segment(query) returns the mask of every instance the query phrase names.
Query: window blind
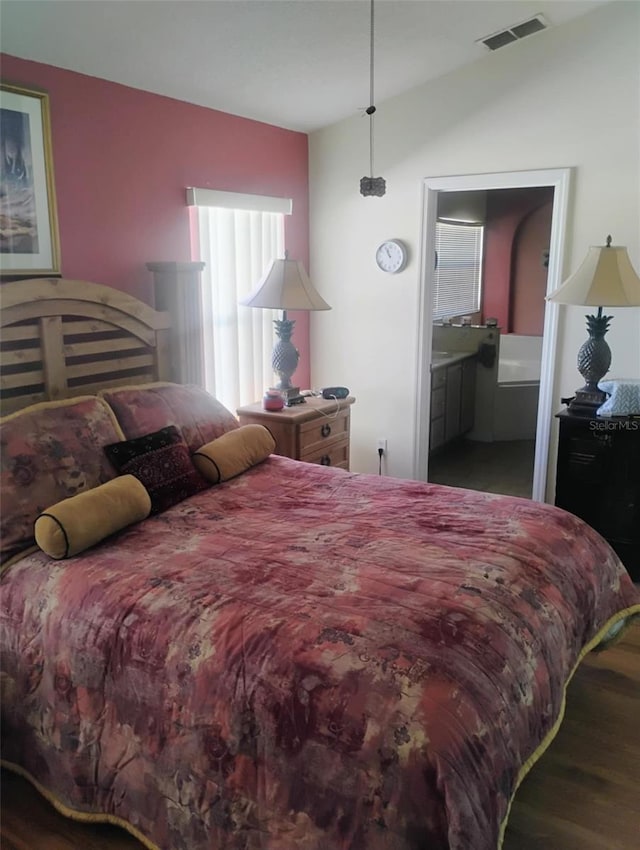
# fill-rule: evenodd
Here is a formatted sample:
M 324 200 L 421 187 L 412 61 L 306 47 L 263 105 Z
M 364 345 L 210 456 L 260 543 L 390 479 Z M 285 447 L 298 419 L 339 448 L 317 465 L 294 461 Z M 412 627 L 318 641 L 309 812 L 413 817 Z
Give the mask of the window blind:
M 482 225 L 453 224 L 437 221 L 435 247 L 437 260 L 434 278 L 433 305 L 433 319 L 439 319 L 473 313 L 480 310 L 483 236 L 484 229 Z
M 232 412 L 240 405 L 255 401 L 274 380 L 271 358 L 274 340 L 273 320 L 280 317 L 277 310 L 249 308 L 238 303 L 250 294 L 273 259 L 284 255 L 284 217 L 282 213 L 236 208 L 203 206 L 197 205 L 197 217 L 199 234 L 200 258 L 206 263 L 202 274 L 203 332 L 206 389 L 213 394 Z

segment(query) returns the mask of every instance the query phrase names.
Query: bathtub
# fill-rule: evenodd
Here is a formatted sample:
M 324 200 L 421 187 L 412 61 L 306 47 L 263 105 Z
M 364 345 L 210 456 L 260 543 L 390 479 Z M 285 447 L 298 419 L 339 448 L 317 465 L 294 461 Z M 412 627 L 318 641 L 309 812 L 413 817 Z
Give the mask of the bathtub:
M 512 334 L 505 334 L 500 337 L 500 344 L 497 383 L 494 400 L 494 440 L 534 440 L 536 434 L 537 414 L 541 369 L 542 337 L 535 337 Z
M 534 383 L 539 384 L 540 380 L 541 365 L 540 361 L 524 359 L 503 358 L 500 354 L 498 369 L 498 385 L 513 384 L 527 384 Z

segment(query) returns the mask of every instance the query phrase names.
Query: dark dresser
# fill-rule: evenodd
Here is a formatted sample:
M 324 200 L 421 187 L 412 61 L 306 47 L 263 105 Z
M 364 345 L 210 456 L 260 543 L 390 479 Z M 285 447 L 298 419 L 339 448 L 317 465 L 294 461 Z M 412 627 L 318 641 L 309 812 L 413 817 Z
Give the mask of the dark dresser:
M 580 517 L 600 533 L 612 545 L 635 582 L 640 582 L 640 416 L 608 418 L 581 416 L 564 411 L 556 415 L 560 425 L 556 479 L 556 505 Z

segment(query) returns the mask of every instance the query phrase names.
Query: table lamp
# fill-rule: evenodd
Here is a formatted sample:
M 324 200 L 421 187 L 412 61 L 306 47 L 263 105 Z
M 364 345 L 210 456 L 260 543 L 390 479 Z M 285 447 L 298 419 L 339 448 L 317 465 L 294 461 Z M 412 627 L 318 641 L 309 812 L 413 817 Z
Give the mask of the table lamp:
M 586 415 L 593 415 L 606 399 L 606 395 L 597 385 L 607 372 L 611 363 L 611 352 L 608 344 L 604 338 L 612 317 L 603 315 L 602 307 L 640 306 L 640 280 L 629 259 L 626 247 L 611 245 L 612 238 L 608 235 L 605 246 L 591 246 L 583 263 L 547 300 L 560 304 L 598 306 L 598 315 L 586 315 L 589 337 L 578 350 L 577 367 L 585 382 L 584 386 L 578 389 L 568 408 L 570 412 Z
M 287 319 L 287 310 L 327 310 L 331 308 L 315 289 L 300 261 L 290 260 L 286 251 L 285 258 L 274 259 L 251 295 L 239 303 L 252 307 L 278 309 L 283 311 L 282 319 L 273 321 L 277 338 L 272 355 L 272 368 L 280 379 L 276 387 L 284 395 L 287 406 L 301 399 L 300 388 L 292 385 L 291 378 L 298 365 L 299 353 L 291 341 L 295 320 Z

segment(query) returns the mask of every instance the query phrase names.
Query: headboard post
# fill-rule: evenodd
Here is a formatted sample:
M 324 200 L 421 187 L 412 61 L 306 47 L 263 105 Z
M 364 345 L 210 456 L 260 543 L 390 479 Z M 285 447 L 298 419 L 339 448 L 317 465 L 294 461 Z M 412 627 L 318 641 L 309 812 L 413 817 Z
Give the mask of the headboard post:
M 46 397 L 51 400 L 57 400 L 65 398 L 69 395 L 67 386 L 62 321 L 61 316 L 45 316 L 40 319 L 40 328 L 42 352 L 44 385 Z
M 155 309 L 168 312 L 171 317 L 170 337 L 171 341 L 171 380 L 180 383 L 195 384 L 204 387 L 204 356 L 202 326 L 201 273 L 205 262 L 148 262 L 145 267 L 154 274 Z

